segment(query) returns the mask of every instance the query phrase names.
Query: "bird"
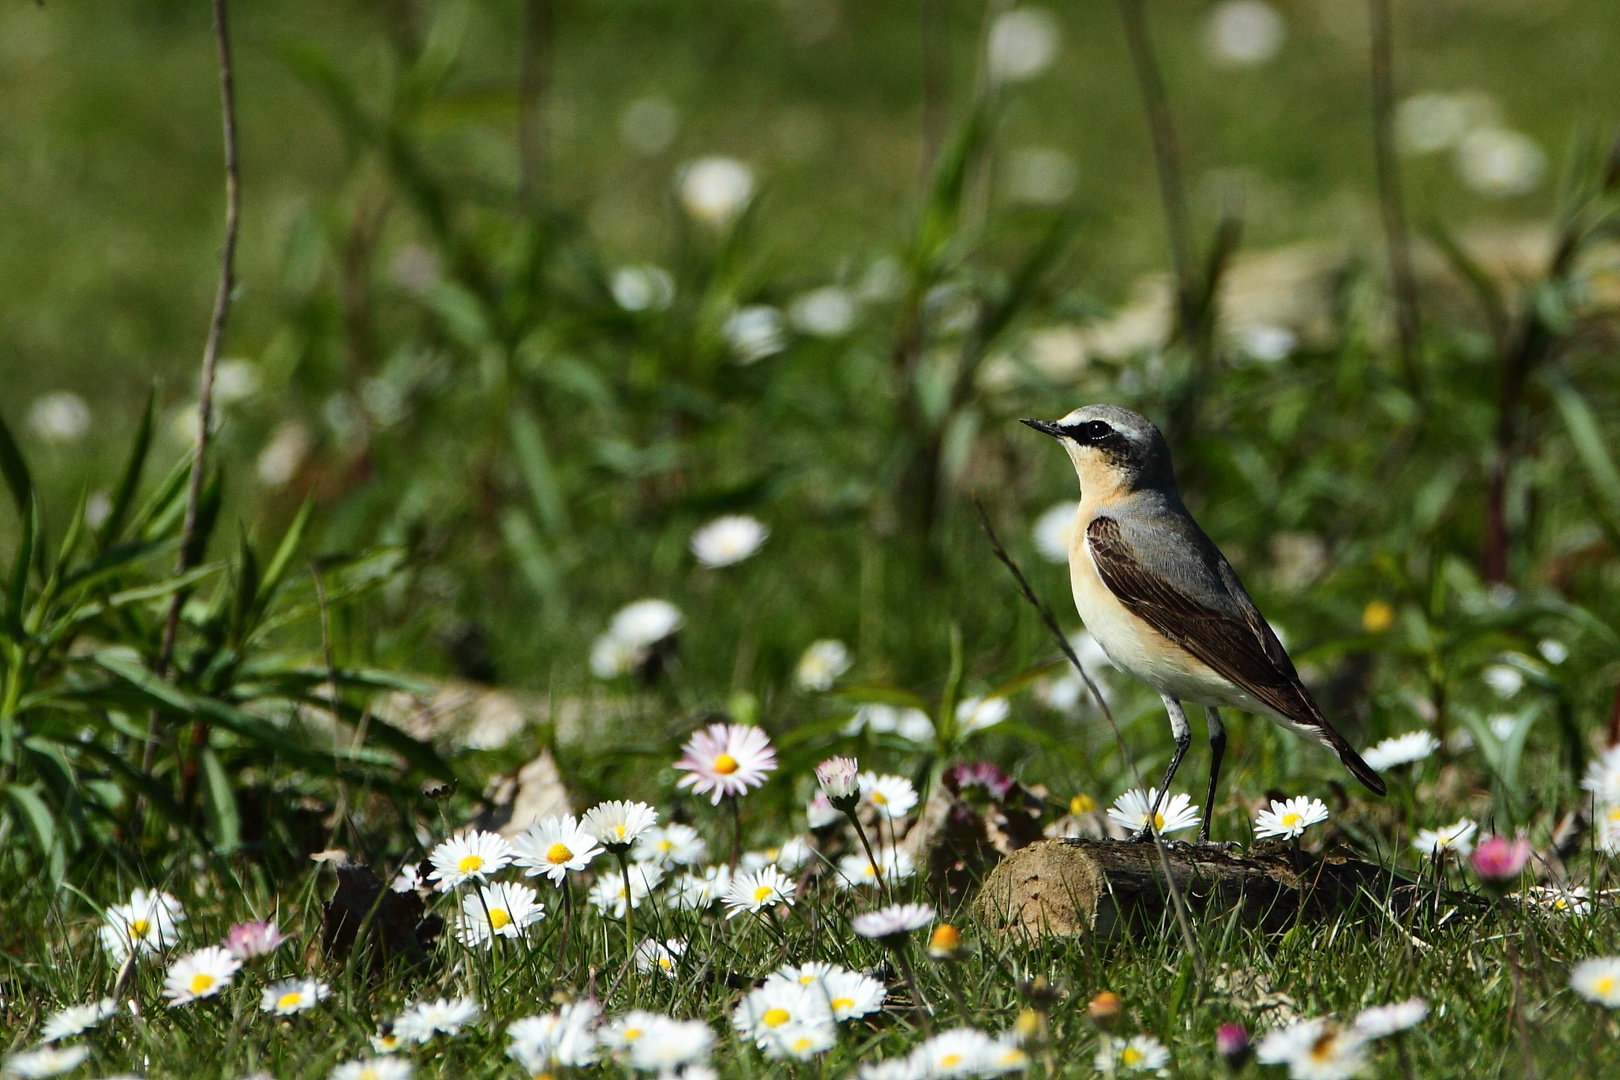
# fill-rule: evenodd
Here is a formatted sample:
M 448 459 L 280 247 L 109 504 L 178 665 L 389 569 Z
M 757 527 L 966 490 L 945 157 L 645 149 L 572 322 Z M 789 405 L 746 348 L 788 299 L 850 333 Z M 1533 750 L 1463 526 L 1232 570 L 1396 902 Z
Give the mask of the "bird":
M 1228 707 L 1259 715 L 1330 749 L 1357 780 L 1379 796 L 1387 793 L 1384 781 L 1335 730 L 1303 684 L 1287 652 L 1226 559 L 1185 508 L 1176 483 L 1169 446 L 1159 429 L 1140 413 L 1107 403 L 1080 407 L 1056 421 L 1023 418 L 1022 423 L 1059 440 L 1074 465 L 1082 491 L 1069 550 L 1071 587 L 1079 616 L 1113 664 L 1160 693 L 1171 724 L 1176 749 L 1138 839 L 1146 839 L 1171 782 L 1192 740 L 1183 700 L 1204 706 L 1212 755 L 1207 801 L 1198 841 L 1207 843 L 1227 734 L 1219 710 Z

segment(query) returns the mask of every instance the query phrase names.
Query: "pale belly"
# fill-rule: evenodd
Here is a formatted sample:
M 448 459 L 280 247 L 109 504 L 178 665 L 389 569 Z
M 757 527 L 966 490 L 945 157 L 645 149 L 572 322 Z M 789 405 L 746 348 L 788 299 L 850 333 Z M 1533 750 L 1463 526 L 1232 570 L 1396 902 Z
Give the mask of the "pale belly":
M 1269 715 L 1271 711 L 1125 608 L 1101 580 L 1090 557 L 1084 533 L 1080 532 L 1070 551 L 1071 585 L 1077 609 L 1086 627 L 1115 665 L 1159 692 L 1186 701 L 1219 706 L 1227 706 Z

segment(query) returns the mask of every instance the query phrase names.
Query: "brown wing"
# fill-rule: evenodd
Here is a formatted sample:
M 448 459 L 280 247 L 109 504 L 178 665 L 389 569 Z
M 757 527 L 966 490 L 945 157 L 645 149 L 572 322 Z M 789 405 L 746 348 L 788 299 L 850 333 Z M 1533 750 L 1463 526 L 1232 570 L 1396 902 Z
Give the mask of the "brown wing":
M 1222 559 L 1214 569 L 1228 593 L 1242 598 L 1243 603 L 1234 602 L 1235 611 L 1220 611 L 1194 598 L 1139 562 L 1121 536 L 1117 521 L 1099 516 L 1087 528 L 1088 548 L 1103 582 L 1126 608 L 1241 689 L 1295 723 L 1314 729 L 1357 779 L 1380 796 L 1386 793 L 1385 783 L 1329 723 L 1306 690 L 1285 650 Z
M 1140 564 L 1121 537 L 1117 521 L 1099 516 L 1087 528 L 1090 554 L 1104 583 L 1126 608 L 1248 694 L 1298 723 L 1325 726 L 1325 721 L 1299 679 L 1293 665 L 1269 626 L 1259 616 L 1219 611 L 1191 597 Z

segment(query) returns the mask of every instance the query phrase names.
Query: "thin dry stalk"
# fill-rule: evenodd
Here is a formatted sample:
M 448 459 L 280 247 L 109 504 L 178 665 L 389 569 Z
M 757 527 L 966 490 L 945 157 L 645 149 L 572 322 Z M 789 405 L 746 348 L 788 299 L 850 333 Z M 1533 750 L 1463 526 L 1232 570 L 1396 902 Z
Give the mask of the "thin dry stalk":
M 184 574 L 190 567 L 209 447 L 215 369 L 227 325 L 235 283 L 234 266 L 240 216 L 240 175 L 234 93 L 234 73 L 225 0 L 213 0 L 213 25 L 219 67 L 226 192 L 226 209 L 219 278 L 202 364 L 199 388 L 197 441 L 190 471 L 186 506 L 174 574 Z M 174 593 L 168 608 L 155 669 L 159 677 L 167 677 L 173 658 L 180 615 L 186 594 L 183 589 Z M 151 773 L 162 721 L 155 709 L 150 715 L 142 763 L 143 771 Z M 141 807 L 138 803 L 136 819 L 138 825 Z
M 1415 392 L 1421 388 L 1420 364 L 1420 319 L 1417 285 L 1411 259 L 1410 242 L 1394 139 L 1393 34 L 1389 0 L 1368 0 L 1375 168 L 1395 306 L 1396 325 L 1404 374 L 1409 388 Z

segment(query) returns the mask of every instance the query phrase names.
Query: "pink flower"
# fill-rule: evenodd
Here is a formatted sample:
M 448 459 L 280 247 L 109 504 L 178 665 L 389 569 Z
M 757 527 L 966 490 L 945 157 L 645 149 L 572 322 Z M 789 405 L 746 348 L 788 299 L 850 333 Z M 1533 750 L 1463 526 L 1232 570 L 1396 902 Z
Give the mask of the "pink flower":
M 852 758 L 835 756 L 822 762 L 816 767 L 815 772 L 820 789 L 831 800 L 841 801 L 858 799 L 860 793 L 858 763 Z
M 1228 1022 L 1218 1026 L 1215 1037 L 1217 1054 L 1229 1067 L 1235 1070 L 1241 1069 L 1252 1055 L 1253 1048 L 1246 1030 L 1241 1024 Z
M 239 961 L 270 954 L 286 940 L 274 921 L 256 921 L 235 924 L 231 927 L 224 943 L 226 950 Z
M 713 724 L 705 729 L 695 732 L 683 748 L 684 756 L 675 763 L 674 769 L 688 773 L 677 784 L 681 787 L 691 787 L 696 794 L 709 794 L 714 805 L 726 796 L 739 796 L 760 785 L 777 764 L 775 753 L 764 730 L 751 725 Z
M 1519 838 L 1512 840 L 1499 836 L 1491 836 L 1478 844 L 1471 856 L 1471 863 L 1476 874 L 1486 883 L 1503 883 L 1517 879 L 1522 872 L 1531 854 L 1531 845 L 1527 839 Z

